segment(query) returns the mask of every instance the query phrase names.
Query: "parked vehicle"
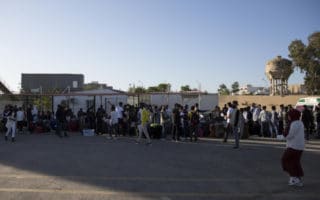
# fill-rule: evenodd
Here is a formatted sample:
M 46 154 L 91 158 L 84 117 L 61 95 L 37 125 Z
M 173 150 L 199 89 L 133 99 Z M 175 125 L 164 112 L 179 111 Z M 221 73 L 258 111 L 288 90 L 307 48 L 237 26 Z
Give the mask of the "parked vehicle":
M 308 106 L 312 111 L 314 111 L 316 106 L 320 103 L 320 96 L 318 97 L 308 97 L 300 98 L 297 102 L 295 106 L 296 109 L 300 111 L 303 111 L 304 107 L 304 105 Z

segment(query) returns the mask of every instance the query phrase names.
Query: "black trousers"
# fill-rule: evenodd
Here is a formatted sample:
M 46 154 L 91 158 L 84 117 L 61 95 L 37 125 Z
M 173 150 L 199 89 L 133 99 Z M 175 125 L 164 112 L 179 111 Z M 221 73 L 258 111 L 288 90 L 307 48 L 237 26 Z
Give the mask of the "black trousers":
M 230 124 L 228 123 L 225 130 L 224 139 L 224 140 L 222 141 L 227 142 L 229 135 L 232 131 L 232 128 Z
M 67 136 L 66 129 L 66 123 L 65 122 L 61 122 L 57 121 L 57 123 L 56 134 L 61 137 L 63 136 L 62 133 L 63 132 L 64 132 L 64 136 Z
M 179 140 L 180 138 L 180 125 L 178 124 L 173 124 L 172 134 L 173 140 Z

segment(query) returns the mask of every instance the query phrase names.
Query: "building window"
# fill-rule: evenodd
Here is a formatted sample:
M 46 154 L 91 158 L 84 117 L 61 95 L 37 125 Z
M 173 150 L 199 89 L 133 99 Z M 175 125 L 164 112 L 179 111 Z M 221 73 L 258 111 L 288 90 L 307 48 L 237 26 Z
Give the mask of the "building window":
M 78 88 L 78 81 L 73 81 L 73 88 Z

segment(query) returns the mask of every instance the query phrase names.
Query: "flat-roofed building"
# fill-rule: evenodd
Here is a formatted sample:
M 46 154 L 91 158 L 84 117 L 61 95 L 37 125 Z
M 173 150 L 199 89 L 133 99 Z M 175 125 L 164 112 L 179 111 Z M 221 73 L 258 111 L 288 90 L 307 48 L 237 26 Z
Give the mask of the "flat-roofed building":
M 21 76 L 21 93 L 28 93 L 32 92 L 37 93 L 43 92 L 41 93 L 60 93 L 64 91 L 80 91 L 83 89 L 84 81 L 84 75 L 82 74 L 45 74 L 39 73 L 31 74 L 23 73 Z

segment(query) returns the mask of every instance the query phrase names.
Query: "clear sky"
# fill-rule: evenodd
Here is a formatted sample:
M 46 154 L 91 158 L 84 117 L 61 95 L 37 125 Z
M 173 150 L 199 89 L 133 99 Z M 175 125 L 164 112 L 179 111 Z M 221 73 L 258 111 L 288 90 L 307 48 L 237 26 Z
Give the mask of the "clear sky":
M 81 73 L 85 75 L 85 82 L 98 81 L 112 86 L 117 89 L 127 90 L 130 85 L 149 87 L 164 83 L 171 83 L 173 90 L 179 90 L 181 85 L 189 85 L 193 88 L 198 88 L 201 84 L 201 89 L 216 93 L 219 85 L 223 83 L 230 87 L 233 82 L 237 81 L 242 85 L 248 83 L 257 86 L 266 86 L 265 65 L 267 61 L 279 55 L 288 58 L 288 46 L 294 39 L 302 39 L 305 43 L 309 35 L 316 31 L 320 31 L 320 1 L 316 0 L 0 0 L 0 78 L 5 81 L 11 90 L 18 91 L 20 87 L 21 73 Z M 297 71 L 289 78 L 289 83 L 301 83 L 304 76 Z

